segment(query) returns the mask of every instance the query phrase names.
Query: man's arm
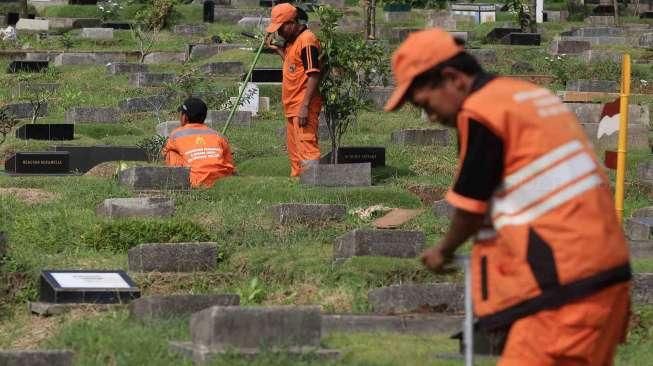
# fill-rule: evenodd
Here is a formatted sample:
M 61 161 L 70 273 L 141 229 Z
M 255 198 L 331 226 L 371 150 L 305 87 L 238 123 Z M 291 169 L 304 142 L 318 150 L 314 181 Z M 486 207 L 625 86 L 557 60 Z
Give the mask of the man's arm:
M 184 160 L 180 153 L 176 149 L 173 138 L 168 138 L 166 144 L 162 150 L 162 154 L 165 160 L 167 166 L 184 166 Z
M 439 272 L 443 270 L 443 267 L 451 261 L 455 252 L 465 241 L 478 232 L 482 225 L 484 220 L 484 215 L 473 213 L 458 209 L 456 209 L 448 230 L 443 239 L 434 247 L 425 251 L 421 257 L 423 264 L 432 271 Z
M 306 91 L 303 102 L 302 102 L 298 116 L 299 122 L 300 127 L 305 127 L 308 123 L 308 114 L 310 103 L 313 98 L 316 94 L 318 87 L 320 76 L 319 72 L 311 72 L 308 77 Z

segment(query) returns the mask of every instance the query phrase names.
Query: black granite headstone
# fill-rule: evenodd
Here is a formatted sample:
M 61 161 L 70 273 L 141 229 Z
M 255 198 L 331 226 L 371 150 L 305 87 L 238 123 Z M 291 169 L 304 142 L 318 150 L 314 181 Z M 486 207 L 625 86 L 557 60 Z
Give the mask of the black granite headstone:
M 541 35 L 537 33 L 510 33 L 502 39 L 502 44 L 517 45 L 528 45 L 539 46 L 541 42 Z
M 492 29 L 486 36 L 486 41 L 490 43 L 494 43 L 499 41 L 511 33 L 517 33 L 521 32 L 521 28 L 513 28 L 497 27 Z
M 13 60 L 9 65 L 7 69 L 7 73 L 30 72 L 41 72 L 49 67 L 49 61 L 42 61 L 20 60 Z
M 212 23 L 214 22 L 215 12 L 215 2 L 211 0 L 208 0 L 203 2 L 203 21 L 206 23 Z
M 116 30 L 130 30 L 132 27 L 133 23 L 127 22 L 105 22 L 101 24 L 101 28 L 110 28 Z
M 40 279 L 39 301 L 51 303 L 99 303 L 103 304 L 116 303 L 124 303 L 139 298 L 141 294 L 139 289 L 130 277 L 122 270 L 109 271 L 103 270 L 43 270 Z
M 270 68 L 259 68 L 253 70 L 251 82 L 258 83 L 281 83 L 283 78 L 282 69 Z
M 653 19 L 653 11 L 646 11 L 648 12 L 643 12 L 640 14 L 640 18 L 643 19 Z
M 138 147 L 130 146 L 54 146 L 53 151 L 64 151 L 69 153 L 70 157 L 70 170 L 73 171 L 83 173 L 87 172 L 96 166 L 102 163 L 112 161 L 148 161 L 147 156 L 144 150 Z
M 74 140 L 74 124 L 25 124 L 17 129 L 16 134 L 17 138 L 25 140 L 29 139 L 40 140 L 49 140 L 53 141 L 58 140 Z
M 274 6 L 276 2 L 273 0 L 260 0 L 259 2 L 259 6 L 261 7 L 270 8 Z
M 372 167 L 380 167 L 385 166 L 385 147 L 340 147 L 338 150 L 337 164 L 371 163 Z M 332 163 L 332 152 L 330 152 L 321 158 L 321 163 Z
M 41 174 L 45 175 L 50 174 L 70 174 L 70 158 L 68 152 L 59 152 L 48 151 L 44 152 L 18 152 L 5 161 L 5 171 L 11 174 Z
M 16 25 L 20 18 L 20 14 L 19 13 L 11 12 L 6 14 L 6 24 L 9 25 Z

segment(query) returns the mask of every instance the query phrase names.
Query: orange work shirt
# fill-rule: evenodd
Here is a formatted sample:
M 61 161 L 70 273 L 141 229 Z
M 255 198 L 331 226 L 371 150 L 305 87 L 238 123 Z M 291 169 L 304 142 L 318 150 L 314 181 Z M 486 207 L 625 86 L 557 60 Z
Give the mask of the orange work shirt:
M 211 187 L 216 180 L 234 173 L 235 167 L 228 141 L 216 131 L 203 124 L 191 123 L 173 130 L 164 148 L 164 153 L 167 165 L 174 166 L 190 167 L 190 179 L 192 187 Z
M 285 46 L 283 67 L 282 98 L 286 117 L 296 117 L 300 109 L 305 96 L 307 87 L 308 75 L 320 71 L 319 61 L 320 45 L 316 35 L 306 28 L 293 42 L 290 42 Z M 320 106 L 321 100 L 320 94 L 316 92 L 310 103 L 311 107 Z

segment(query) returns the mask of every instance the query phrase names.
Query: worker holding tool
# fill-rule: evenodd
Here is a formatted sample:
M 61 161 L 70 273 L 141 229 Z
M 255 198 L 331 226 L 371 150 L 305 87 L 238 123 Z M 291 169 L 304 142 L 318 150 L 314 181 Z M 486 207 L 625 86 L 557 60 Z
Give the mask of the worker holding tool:
M 448 231 L 436 246 L 425 251 L 421 258 L 426 267 L 438 273 L 450 262 L 456 249 L 474 235 L 471 260 L 474 310 L 480 329 L 510 329 L 499 366 L 546 365 L 611 365 L 617 344 L 625 340 L 630 304 L 629 292 L 631 275 L 628 249 L 615 213 L 609 182 L 600 165 L 576 118 L 557 97 L 548 90 L 527 82 L 486 74 L 474 57 L 464 51 L 463 43 L 438 28 L 412 33 L 393 55 L 392 65 L 396 86 L 385 108 L 389 111 L 396 110 L 406 101 L 425 110 L 429 119 L 457 129 L 460 154 L 457 178 L 445 198 L 456 209 Z
M 235 168 L 229 144 L 226 138 L 204 124 L 207 114 L 207 106 L 200 98 L 187 98 L 179 109 L 181 127 L 172 131 L 163 150 L 167 166 L 190 167 L 190 182 L 192 187 L 211 187 L 216 180 L 234 174 Z
M 291 177 L 298 177 L 309 162 L 319 160 L 320 154 L 318 139 L 318 133 L 319 115 L 322 103 L 318 88 L 320 76 L 320 67 L 319 63 L 320 47 L 318 39 L 306 26 L 306 19 L 298 8 L 286 3 L 273 6 L 271 13 L 271 21 L 267 29 L 266 46 L 276 51 L 283 60 L 282 101 L 287 122 L 286 133 L 287 148 L 291 167 Z M 274 44 L 273 40 L 275 32 L 285 40 L 284 46 Z

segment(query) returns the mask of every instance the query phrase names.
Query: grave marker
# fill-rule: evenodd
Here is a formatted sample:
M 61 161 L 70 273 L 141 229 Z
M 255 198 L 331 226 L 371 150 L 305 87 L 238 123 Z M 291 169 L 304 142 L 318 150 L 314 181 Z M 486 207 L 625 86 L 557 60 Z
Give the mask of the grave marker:
M 65 117 L 66 123 L 119 123 L 121 115 L 119 109 L 111 107 L 107 108 L 87 107 L 75 107 L 66 111 Z
M 647 240 L 653 240 L 653 217 L 634 217 L 626 220 L 626 226 L 625 230 L 628 238 L 632 240 L 646 241 Z
M 126 169 L 119 172 L 118 179 L 119 183 L 136 190 L 151 189 L 158 190 L 162 189 L 175 190 L 186 190 L 190 189 L 190 169 L 183 167 L 169 167 L 144 166 L 140 167 L 135 167 Z
M 449 143 L 449 130 L 445 129 L 405 129 L 403 130 L 392 132 L 391 138 L 392 142 L 396 144 L 416 145 L 420 145 L 427 146 L 425 145 L 447 146 Z
M 384 230 L 356 229 L 337 239 L 334 243 L 334 260 L 341 260 L 359 256 L 376 256 L 402 258 L 413 258 L 419 255 L 425 243 L 425 237 L 423 233 L 419 231 Z
M 619 87 L 618 82 L 609 80 L 571 80 L 566 83 L 566 91 L 589 92 L 599 92 L 614 93 L 618 91 Z
M 371 163 L 372 168 L 385 166 L 385 147 L 339 147 L 338 150 L 337 164 Z M 320 162 L 323 164 L 327 164 L 332 163 L 332 156 L 333 152 L 330 152 L 320 158 Z
M 47 32 L 49 29 L 49 21 L 46 19 L 34 19 L 20 18 L 15 27 L 18 33 L 25 32 Z
M 175 79 L 175 75 L 170 73 L 150 73 L 138 72 L 129 75 L 129 82 L 132 86 L 141 87 L 155 87 L 162 86 L 168 83 L 174 83 Z
M 70 157 L 70 170 L 85 173 L 101 163 L 113 161 L 147 161 L 147 157 L 145 151 L 141 148 L 133 146 L 76 146 L 58 145 L 51 148 L 55 151 L 61 151 L 68 152 Z
M 118 62 L 114 62 L 107 65 L 107 72 L 109 75 L 128 74 L 140 72 L 148 72 L 149 66 L 145 64 L 138 63 Z
M 111 28 L 83 28 L 81 33 L 81 37 L 84 38 L 94 40 L 103 40 L 101 41 L 109 40 L 113 40 L 114 36 L 113 29 Z
M 174 215 L 175 209 L 175 203 L 172 199 L 164 197 L 140 197 L 136 198 L 112 198 L 106 199 L 96 207 L 96 215 L 103 216 L 112 219 L 134 217 L 170 217 Z
M 66 152 L 17 152 L 5 161 L 5 171 L 13 175 L 28 174 L 47 175 L 51 174 L 56 175 L 63 175 L 70 174 L 69 161 L 69 154 Z
M 554 40 L 551 45 L 551 49 L 550 50 L 552 54 L 560 55 L 561 54 L 581 54 L 591 49 L 591 43 L 586 40 Z
M 436 283 L 434 284 L 414 284 L 394 285 L 373 290 L 368 293 L 368 301 L 375 313 L 388 314 L 395 314 L 419 312 L 460 313 L 464 313 L 464 287 L 462 284 L 450 283 Z
M 7 73 L 32 72 L 41 72 L 49 67 L 49 61 L 33 60 L 13 60 L 9 65 L 7 69 Z
M 137 272 L 197 272 L 214 271 L 217 267 L 218 257 L 218 247 L 217 243 L 205 243 L 170 243 L 142 244 L 128 250 L 129 270 Z
M 23 103 L 18 103 L 6 105 L 5 107 L 15 118 L 20 119 L 27 119 L 32 117 L 34 109 L 34 106 L 28 102 Z M 37 113 L 37 117 L 43 117 L 48 115 L 48 103 L 43 103 L 40 107 Z
M 201 66 L 200 71 L 205 74 L 211 75 L 228 76 L 236 76 L 240 77 L 244 72 L 244 66 L 242 62 L 236 61 L 229 61 L 225 62 L 215 62 L 206 64 Z
M 207 26 L 204 24 L 178 24 L 180 25 L 175 25 L 173 33 L 185 36 L 205 35 L 207 31 Z
M 0 350 L 0 365 L 9 366 L 73 366 L 74 353 L 72 351 L 64 350 Z
M 496 7 L 492 4 L 482 4 L 460 3 L 450 4 L 450 8 L 453 14 L 455 15 L 472 16 L 476 24 L 481 24 L 496 21 Z
M 26 124 L 19 127 L 16 131 L 16 137 L 25 140 L 29 139 L 54 141 L 59 140 L 74 140 L 74 124 Z
M 371 163 L 343 164 L 320 164 L 316 162 L 307 162 L 308 166 L 301 176 L 299 181 L 303 184 L 315 186 L 334 187 L 355 187 L 372 186 Z
M 127 302 L 140 297 L 140 290 L 130 277 L 122 270 L 45 270 L 40 273 L 39 301 L 53 303 L 120 303 Z
M 541 35 L 537 33 L 524 33 L 520 32 L 518 33 L 511 33 L 505 36 L 501 41 L 502 44 L 515 45 L 539 46 L 541 42 Z
M 186 62 L 187 56 L 185 52 L 152 52 L 145 56 L 144 61 L 145 64 L 182 64 Z
M 103 28 L 110 28 L 116 30 L 128 30 L 132 29 L 133 25 L 133 23 L 129 22 L 124 22 L 112 21 L 110 22 L 105 22 L 101 24 L 102 29 Z
M 151 95 L 153 96 L 138 97 L 126 99 L 119 103 L 120 110 L 124 113 L 130 113 L 149 112 L 158 110 L 162 110 L 169 102 L 169 98 L 165 95 Z

